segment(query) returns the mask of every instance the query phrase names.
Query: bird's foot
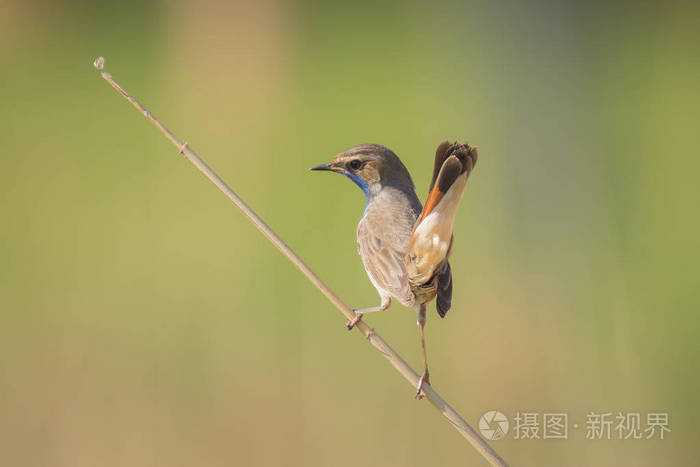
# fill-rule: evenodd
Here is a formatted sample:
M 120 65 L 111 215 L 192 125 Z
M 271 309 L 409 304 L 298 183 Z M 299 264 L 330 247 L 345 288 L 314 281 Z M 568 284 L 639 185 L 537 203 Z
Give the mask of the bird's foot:
M 425 395 L 424 391 L 423 393 L 423 388 L 424 384 L 426 384 L 430 385 L 429 374 L 427 367 L 419 380 L 417 387 L 415 398 L 419 400 L 423 398 Z
M 352 311 L 356 313 L 356 317 L 354 319 L 347 321 L 346 326 L 347 330 L 352 330 L 357 323 L 362 320 L 362 314 L 356 312 L 356 309 Z

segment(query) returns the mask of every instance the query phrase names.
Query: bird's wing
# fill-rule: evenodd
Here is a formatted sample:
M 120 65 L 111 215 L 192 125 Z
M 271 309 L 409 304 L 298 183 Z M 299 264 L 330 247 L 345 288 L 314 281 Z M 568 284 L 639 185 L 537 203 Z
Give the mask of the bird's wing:
M 415 299 L 414 295 L 409 285 L 406 268 L 404 263 L 405 251 L 400 251 L 391 243 L 391 238 L 381 235 L 384 229 L 374 229 L 380 231 L 378 236 L 372 232 L 361 223 L 358 229 L 358 250 L 370 280 L 381 295 L 390 295 L 406 306 L 413 306 Z

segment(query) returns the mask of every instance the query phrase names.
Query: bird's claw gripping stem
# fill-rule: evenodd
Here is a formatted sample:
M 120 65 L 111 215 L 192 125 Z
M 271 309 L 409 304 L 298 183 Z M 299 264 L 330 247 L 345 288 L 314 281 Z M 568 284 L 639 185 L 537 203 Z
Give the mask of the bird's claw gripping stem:
M 424 373 L 420 378 L 417 387 L 415 398 L 419 400 L 423 398 L 425 395 L 424 391 L 423 393 L 423 388 L 424 384 L 426 384 L 430 385 L 429 374 L 428 370 L 426 369 Z
M 347 330 L 352 330 L 357 323 L 362 320 L 362 314 L 357 314 L 356 312 L 356 316 L 354 319 L 347 321 L 346 326 Z M 355 312 L 355 310 L 352 311 Z

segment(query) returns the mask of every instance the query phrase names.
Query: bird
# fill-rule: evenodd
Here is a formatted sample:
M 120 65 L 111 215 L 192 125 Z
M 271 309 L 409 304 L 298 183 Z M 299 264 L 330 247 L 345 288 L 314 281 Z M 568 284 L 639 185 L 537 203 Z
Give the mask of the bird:
M 443 319 L 451 307 L 453 286 L 451 266 L 448 260 L 453 247 L 453 223 L 467 180 L 478 159 L 477 148 L 465 143 L 443 141 L 435 152 L 434 168 L 425 206 L 418 200 L 410 173 L 396 154 L 387 147 L 376 144 L 363 144 L 352 147 L 338 154 L 327 163 L 312 167 L 312 171 L 330 171 L 346 176 L 359 186 L 366 196 L 365 208 L 357 228 L 357 249 L 370 281 L 378 292 L 381 300 L 378 306 L 354 309 L 356 317 L 345 325 L 351 330 L 366 313 L 388 310 L 393 298 L 403 305 L 416 310 L 425 367 L 416 387 L 416 398 L 423 398 L 423 385 L 430 384 L 424 328 L 426 321 L 427 304 L 435 298 L 438 315 Z

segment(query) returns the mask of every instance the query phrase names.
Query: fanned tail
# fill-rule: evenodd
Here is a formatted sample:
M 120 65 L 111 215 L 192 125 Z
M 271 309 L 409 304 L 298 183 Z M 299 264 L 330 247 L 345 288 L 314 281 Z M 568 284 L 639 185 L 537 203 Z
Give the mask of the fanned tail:
M 413 230 L 406 259 L 408 268 L 410 284 L 414 287 L 423 285 L 432 280 L 433 276 L 440 270 L 448 258 L 452 243 L 452 234 L 454 218 L 466 184 L 467 178 L 477 162 L 477 150 L 466 143 L 450 143 L 445 141 L 437 148 L 433 175 L 428 196 L 422 212 Z

